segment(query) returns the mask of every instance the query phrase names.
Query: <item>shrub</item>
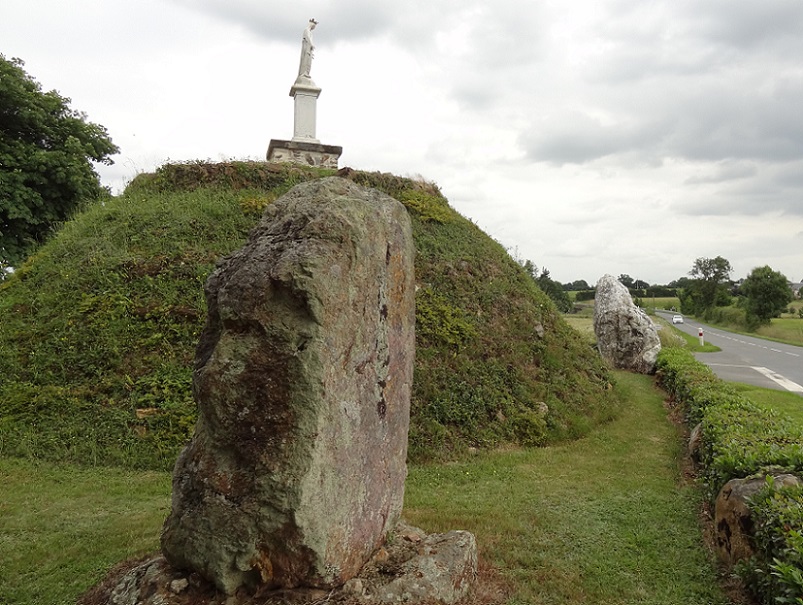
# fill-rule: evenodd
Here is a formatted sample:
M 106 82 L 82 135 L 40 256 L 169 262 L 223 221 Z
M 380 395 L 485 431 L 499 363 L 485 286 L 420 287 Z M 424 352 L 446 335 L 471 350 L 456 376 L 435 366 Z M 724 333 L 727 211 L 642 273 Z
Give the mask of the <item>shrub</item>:
M 775 489 L 772 481 L 768 480 L 766 487 L 751 499 L 750 506 L 754 522 L 753 534 L 757 555 L 741 567 L 743 575 L 749 578 L 757 593 L 767 605 L 774 603 L 786 603 L 803 605 L 803 533 L 803 487 L 783 487 Z
M 756 405 L 719 379 L 703 364 L 695 360 L 690 352 L 683 348 L 662 349 L 657 361 L 657 377 L 666 390 L 684 407 L 689 424 L 701 423 L 701 474 L 712 499 L 728 480 L 773 470 L 782 470 L 798 473 L 803 472 L 803 430 L 785 415 Z M 763 597 L 765 603 L 790 603 L 802 605 L 803 581 L 803 489 L 784 488 L 776 492 L 768 487 L 755 498 L 751 506 L 756 524 L 757 556 L 748 564 L 738 566 L 738 570 L 752 590 Z

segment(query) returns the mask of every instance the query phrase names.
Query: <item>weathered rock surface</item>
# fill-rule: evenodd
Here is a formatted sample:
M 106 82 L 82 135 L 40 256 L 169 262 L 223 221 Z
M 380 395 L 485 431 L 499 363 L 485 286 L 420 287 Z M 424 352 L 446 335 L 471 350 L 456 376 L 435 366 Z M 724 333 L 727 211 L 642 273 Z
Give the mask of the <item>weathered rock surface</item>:
M 720 490 L 715 505 L 715 526 L 718 557 L 729 566 L 749 558 L 754 554 L 751 541 L 754 525 L 747 503 L 748 499 L 765 487 L 766 483 L 765 476 L 745 478 L 732 479 Z M 773 481 L 776 489 L 785 486 L 799 485 L 803 483 L 797 476 L 785 473 L 773 474 Z
M 474 535 L 465 531 L 454 530 L 443 534 L 435 534 L 424 537 L 415 556 L 399 566 L 398 577 L 387 583 L 379 585 L 361 595 L 361 600 L 367 603 L 422 603 L 434 601 L 438 603 L 451 604 L 467 596 L 477 577 L 477 547 Z
M 402 603 L 409 605 L 439 603 L 450 605 L 467 596 L 477 577 L 477 547 L 473 534 L 463 531 L 427 535 L 419 529 L 400 523 L 394 531 L 389 543 L 377 550 L 358 576 L 349 580 L 343 587 L 334 590 L 298 589 L 261 590 L 254 593 L 242 590 L 228 597 L 195 574 L 175 569 L 160 555 L 124 566 L 109 575 L 104 583 L 86 594 L 80 602 L 84 605 L 193 605 L 201 603 L 235 605 L 276 605 L 320 603 L 361 603 L 365 605 L 384 605 Z
M 657 356 L 661 348 L 656 327 L 646 313 L 634 304 L 627 288 L 611 275 L 604 275 L 598 282 L 596 288 L 594 320 L 594 329 L 600 354 L 615 367 L 643 373 L 654 373 Z
M 162 551 L 172 567 L 196 572 L 230 595 L 242 587 L 337 587 L 356 575 L 397 522 L 403 501 L 414 350 L 414 252 L 409 217 L 400 203 L 386 195 L 334 177 L 301 184 L 268 207 L 244 248 L 225 259 L 206 282 L 208 318 L 196 355 L 192 390 L 199 405 L 199 419 L 192 441 L 179 457 L 174 471 L 172 511 L 162 533 Z

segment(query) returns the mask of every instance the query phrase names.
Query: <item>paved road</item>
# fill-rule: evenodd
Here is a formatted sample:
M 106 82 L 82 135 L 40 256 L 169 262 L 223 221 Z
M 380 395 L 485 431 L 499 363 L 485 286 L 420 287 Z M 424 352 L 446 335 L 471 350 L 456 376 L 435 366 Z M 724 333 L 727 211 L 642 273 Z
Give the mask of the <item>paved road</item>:
M 724 380 L 746 383 L 762 387 L 795 392 L 803 396 L 803 348 L 728 332 L 708 326 L 693 319 L 685 318 L 685 323 L 673 326 L 697 337 L 699 328 L 703 328 L 705 342 L 721 347 L 722 351 L 715 353 L 696 353 L 695 357 L 712 368 L 715 373 Z M 658 311 L 658 315 L 670 321 L 673 313 Z

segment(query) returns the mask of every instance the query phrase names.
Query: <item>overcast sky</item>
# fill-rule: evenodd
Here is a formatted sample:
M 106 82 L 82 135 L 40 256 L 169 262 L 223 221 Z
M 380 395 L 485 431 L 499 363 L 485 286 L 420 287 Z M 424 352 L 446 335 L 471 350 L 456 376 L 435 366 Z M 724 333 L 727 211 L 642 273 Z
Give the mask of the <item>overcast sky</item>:
M 99 169 L 104 182 L 117 192 L 136 175 L 169 161 L 263 159 L 270 139 L 290 139 L 293 134 L 293 102 L 288 93 L 297 73 L 302 31 L 311 16 L 318 20 L 311 77 L 323 90 L 318 102 L 318 140 L 343 147 L 340 166 L 418 176 L 437 183 L 455 208 L 522 259 L 529 259 L 562 282 L 584 279 L 592 284 L 606 272 L 663 284 L 688 274 L 696 258 L 723 256 L 733 264 L 735 280 L 766 263 L 795 282 L 803 278 L 803 0 L 787 0 L 443 0 L 1 0 L 0 5 L 0 54 L 25 60 L 25 69 L 47 90 L 56 89 L 92 121 L 104 125 L 121 151 L 114 166 Z

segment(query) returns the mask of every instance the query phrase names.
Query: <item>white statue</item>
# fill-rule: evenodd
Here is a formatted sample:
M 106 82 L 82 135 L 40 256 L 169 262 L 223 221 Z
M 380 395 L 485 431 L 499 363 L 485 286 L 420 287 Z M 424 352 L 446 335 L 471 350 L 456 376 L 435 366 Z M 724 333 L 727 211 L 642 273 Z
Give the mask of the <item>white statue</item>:
M 297 76 L 309 78 L 310 74 L 312 60 L 314 56 L 314 46 L 312 36 L 312 32 L 315 28 L 318 22 L 314 19 L 310 19 L 308 25 L 304 31 L 302 37 L 302 44 L 299 71 Z

